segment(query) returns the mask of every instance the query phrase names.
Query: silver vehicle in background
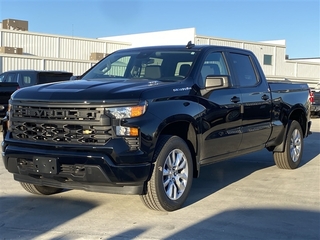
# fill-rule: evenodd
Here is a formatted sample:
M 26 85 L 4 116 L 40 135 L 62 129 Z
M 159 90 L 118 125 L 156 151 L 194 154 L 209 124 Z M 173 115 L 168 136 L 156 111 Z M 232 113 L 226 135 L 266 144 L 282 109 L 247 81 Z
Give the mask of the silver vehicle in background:
M 319 81 L 315 88 L 311 89 L 310 99 L 311 105 L 311 116 L 320 116 L 320 81 Z

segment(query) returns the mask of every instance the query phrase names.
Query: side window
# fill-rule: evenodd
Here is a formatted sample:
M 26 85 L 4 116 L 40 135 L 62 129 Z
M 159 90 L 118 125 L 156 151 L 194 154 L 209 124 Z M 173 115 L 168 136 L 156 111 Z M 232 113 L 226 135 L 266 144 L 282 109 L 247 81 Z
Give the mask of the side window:
M 228 73 L 224 59 L 222 53 L 218 52 L 213 52 L 208 55 L 201 69 L 201 73 L 202 83 L 204 83 L 207 76 L 210 75 L 228 75 Z
M 264 55 L 263 64 L 266 65 L 272 65 L 272 55 L 265 55 L 267 54 Z
M 20 75 L 21 84 L 24 88 L 25 87 L 29 86 L 34 85 L 36 84 L 35 79 L 35 78 L 34 74 L 31 74 L 25 73 Z
M 130 59 L 131 58 L 126 56 L 119 59 L 111 64 L 110 69 L 106 74 L 115 76 L 120 77 L 124 77 L 126 69 L 126 67 Z
M 0 77 L 0 82 L 3 82 L 5 77 L 5 74 L 1 74 Z
M 6 78 L 6 82 L 17 82 L 17 74 L 15 73 L 8 73 Z
M 239 81 L 240 86 L 244 87 L 248 87 L 256 85 L 258 82 L 258 80 L 251 61 L 250 57 L 246 55 L 241 54 L 231 53 L 232 64 L 236 74 Z
M 185 78 L 188 74 L 191 67 L 192 62 L 178 62 L 176 68 L 174 76 Z

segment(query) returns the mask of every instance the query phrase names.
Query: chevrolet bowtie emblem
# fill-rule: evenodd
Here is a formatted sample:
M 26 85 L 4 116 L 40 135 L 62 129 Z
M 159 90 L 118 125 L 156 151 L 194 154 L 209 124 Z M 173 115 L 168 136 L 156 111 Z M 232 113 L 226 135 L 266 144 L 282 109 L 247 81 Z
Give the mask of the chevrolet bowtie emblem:
M 94 132 L 91 130 L 83 130 L 83 134 L 90 134 Z

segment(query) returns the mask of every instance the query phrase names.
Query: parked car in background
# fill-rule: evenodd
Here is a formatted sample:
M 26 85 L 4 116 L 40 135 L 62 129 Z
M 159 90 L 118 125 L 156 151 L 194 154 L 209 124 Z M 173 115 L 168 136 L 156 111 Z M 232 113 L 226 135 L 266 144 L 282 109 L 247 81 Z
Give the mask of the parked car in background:
M 311 105 L 311 116 L 320 116 L 320 81 L 319 81 L 315 88 L 311 89 L 310 99 Z
M 63 71 L 49 71 L 27 70 L 11 70 L 13 71 L 8 71 L 1 74 L 0 75 L 0 82 L 16 82 L 18 83 L 20 88 L 26 87 L 38 84 L 61 81 L 69 80 L 73 74 L 74 73 Z
M 12 93 L 18 89 L 34 85 L 52 82 L 62 81 L 69 80 L 74 73 L 63 71 L 49 71 L 27 70 L 13 70 L 9 71 L 0 74 L 0 121 L 6 114 L 8 101 Z

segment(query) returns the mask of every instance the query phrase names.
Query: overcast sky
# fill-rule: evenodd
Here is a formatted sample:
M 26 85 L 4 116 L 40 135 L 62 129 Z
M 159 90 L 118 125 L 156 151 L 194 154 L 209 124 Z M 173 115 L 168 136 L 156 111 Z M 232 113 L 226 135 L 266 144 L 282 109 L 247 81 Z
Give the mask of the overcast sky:
M 0 22 L 4 19 L 17 19 L 29 21 L 29 32 L 54 34 L 90 38 L 95 38 L 120 35 L 196 27 L 196 34 L 214 37 L 251 41 L 261 41 L 286 39 L 287 53 L 290 58 L 320 57 L 320 0 L 232 0 L 120 0 L 0 0 Z

